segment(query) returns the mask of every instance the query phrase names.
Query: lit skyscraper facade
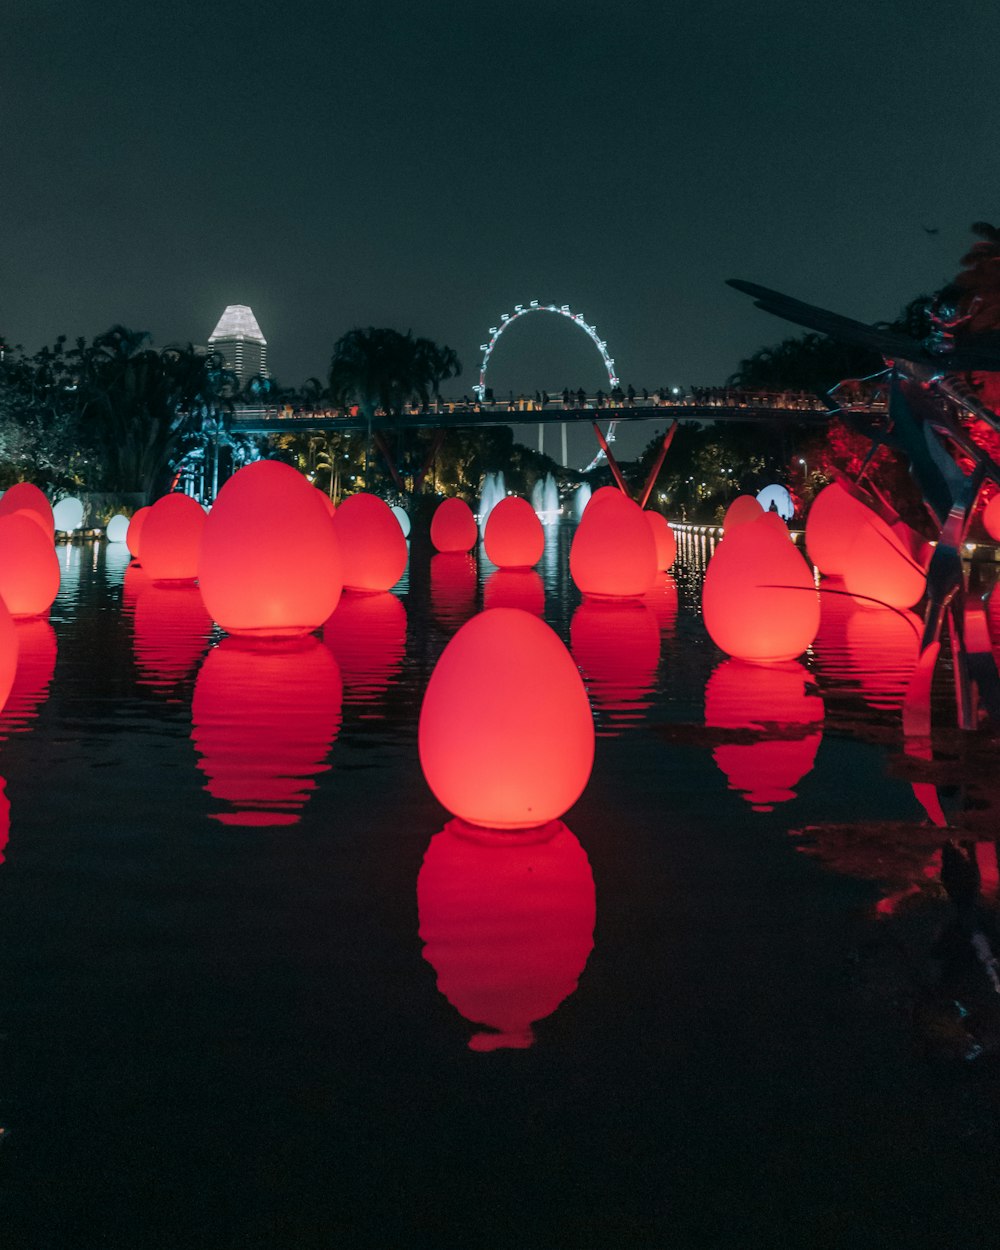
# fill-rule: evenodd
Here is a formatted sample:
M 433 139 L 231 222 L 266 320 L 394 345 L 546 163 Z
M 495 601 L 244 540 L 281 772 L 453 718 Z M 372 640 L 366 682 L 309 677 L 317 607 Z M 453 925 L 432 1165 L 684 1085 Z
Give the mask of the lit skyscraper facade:
M 250 307 L 242 305 L 231 305 L 226 307 L 208 341 L 209 348 L 222 354 L 227 367 L 234 372 L 241 383 L 256 375 L 268 377 L 267 358 L 267 345 L 258 323 Z

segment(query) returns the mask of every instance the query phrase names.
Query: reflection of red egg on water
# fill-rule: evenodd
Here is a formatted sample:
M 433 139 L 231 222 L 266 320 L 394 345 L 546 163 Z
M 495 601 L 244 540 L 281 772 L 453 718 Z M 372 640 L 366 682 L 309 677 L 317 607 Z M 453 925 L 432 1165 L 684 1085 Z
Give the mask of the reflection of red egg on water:
M 811 570 L 794 546 L 777 514 L 761 514 L 758 520 L 741 523 L 731 529 L 711 557 L 703 584 L 702 600 L 704 623 L 714 643 L 729 655 L 754 662 L 779 662 L 797 657 L 812 643 L 819 626 L 820 608 Z
M 539 617 L 544 617 L 545 599 L 544 583 L 538 572 L 531 568 L 498 568 L 486 581 L 484 589 L 484 608 L 517 608 L 531 613 Z
M 653 533 L 657 556 L 657 571 L 664 572 L 671 568 L 676 558 L 677 547 L 676 538 L 673 531 L 666 518 L 660 513 L 654 510 L 646 510 L 644 514 Z
M 474 615 L 477 609 L 477 572 L 473 557 L 467 553 L 438 553 L 430 558 L 430 591 L 432 611 L 439 624 L 454 629 Z
M 5 857 L 4 853 L 9 841 L 10 813 L 10 806 L 5 789 L 6 781 L 0 777 L 0 865 L 4 862 Z
M 0 598 L 0 710 L 4 707 L 12 690 L 18 663 L 18 638 L 13 618 Z
M 192 703 L 192 738 L 210 795 L 234 809 L 214 815 L 221 823 L 245 827 L 295 824 L 320 772 L 328 770 L 327 758 L 341 723 L 342 687 L 338 666 L 329 648 L 311 635 L 299 638 L 265 643 L 238 636 L 227 637 L 208 653 L 196 679 Z
M 487 557 L 499 569 L 531 569 L 541 559 L 545 544 L 544 529 L 530 502 L 517 496 L 507 496 L 498 502 L 490 512 L 484 532 L 484 546 Z
M 443 499 L 435 510 L 431 523 L 430 534 L 432 544 L 439 553 L 468 553 L 475 544 L 478 537 L 478 530 L 472 510 L 465 501 L 456 497 Z
M 0 516 L 0 594 L 12 617 L 33 617 L 48 612 L 60 587 L 60 565 L 53 544 L 37 521 L 21 511 Z
M 846 589 L 853 595 L 891 607 L 905 609 L 913 607 L 924 595 L 926 588 L 926 574 L 898 537 L 880 517 L 870 512 L 856 529 L 846 556 L 843 574 Z
M 607 600 L 585 599 L 576 610 L 571 622 L 570 643 L 573 657 L 581 671 L 595 709 L 601 713 L 606 726 L 599 736 L 617 736 L 623 729 L 640 721 L 651 702 L 650 694 L 655 684 L 660 654 L 660 632 L 656 617 L 642 600 Z
M 678 613 L 678 591 L 677 584 L 673 576 L 668 573 L 659 575 L 654 585 L 643 597 L 641 601 L 653 612 L 662 634 L 672 632 L 675 626 Z
M 4 491 L 0 500 L 0 517 L 22 512 L 30 516 L 40 527 L 48 538 L 50 543 L 54 542 L 55 526 L 53 509 L 47 497 L 41 489 L 31 483 L 21 482 Z
M 573 659 L 555 632 L 531 613 L 498 607 L 478 614 L 458 631 L 441 655 L 427 685 L 420 716 L 418 737 L 420 761 L 430 789 L 445 808 L 470 823 L 496 828 L 527 828 L 541 825 L 562 815 L 580 796 L 590 776 L 594 752 L 594 727 L 586 692 Z
M 728 508 L 723 519 L 723 529 L 724 535 L 728 535 L 732 529 L 743 524 L 760 519 L 764 512 L 756 497 L 749 495 L 740 495 L 735 498 Z
M 343 585 L 346 589 L 366 591 L 382 591 L 391 589 L 401 578 L 406 568 L 408 548 L 399 523 L 389 506 L 381 499 L 369 493 L 362 492 L 344 498 L 332 521 L 340 544 L 344 573 Z
M 125 569 L 122 586 L 122 607 L 126 613 L 134 615 L 135 607 L 139 596 L 145 587 L 152 585 L 152 581 L 148 576 L 141 564 L 137 562 L 131 562 Z
M 795 798 L 794 786 L 812 769 L 822 736 L 823 702 L 818 696 L 807 692 L 808 672 L 797 662 L 762 665 L 731 659 L 721 664 L 710 677 L 705 690 L 705 722 L 707 727 L 725 729 L 759 729 L 782 735 L 748 743 L 719 744 L 713 751 L 713 759 L 728 779 L 730 789 L 741 792 L 756 811 L 770 811 L 774 804 Z M 797 727 L 816 726 L 805 733 Z
M 134 611 L 134 655 L 142 683 L 157 687 L 170 687 L 192 675 L 203 653 L 212 630 L 212 620 L 205 607 L 197 585 L 155 583 L 148 580 L 136 597 Z
M 592 948 L 596 911 L 594 882 L 590 863 L 578 840 L 561 821 L 553 821 L 533 836 L 493 833 L 453 820 L 430 843 L 417 881 L 417 903 L 424 958 L 435 968 L 438 989 L 465 1019 L 490 1031 L 474 1033 L 468 1044 L 475 1051 L 529 1047 L 535 1039 L 531 1025 L 551 1015 L 576 988 Z
M 151 509 L 147 506 L 137 510 L 130 519 L 125 539 L 128 550 L 135 560 L 140 560 L 140 553 L 141 533 L 146 519 Z
M 407 628 L 406 608 L 390 591 L 369 594 L 347 594 L 342 597 L 335 611 L 325 624 L 323 636 L 337 660 L 343 680 L 346 698 L 355 703 L 368 703 L 378 699 L 401 668 L 405 651 Z
M 574 583 L 584 595 L 607 597 L 629 597 L 643 595 L 653 584 L 656 577 L 656 546 L 651 528 L 639 506 L 618 490 L 599 498 L 600 490 L 592 498 L 574 535 L 570 552 L 570 570 Z
M 144 521 L 141 533 L 141 562 L 148 575 L 155 581 L 192 581 L 197 578 L 201 541 L 206 522 L 206 515 L 202 507 L 192 498 L 179 492 L 162 497 L 154 503 Z
M 867 703 L 874 708 L 897 709 L 901 706 L 917 663 L 923 623 L 914 613 L 881 608 L 859 607 L 849 615 L 846 625 L 846 647 L 852 676 L 858 681 L 861 693 Z
M 14 628 L 17 644 L 17 662 L 12 685 L 0 718 L 0 734 L 25 728 L 37 715 L 40 706 L 46 698 L 54 673 L 57 656 L 56 633 L 46 617 L 14 621 Z

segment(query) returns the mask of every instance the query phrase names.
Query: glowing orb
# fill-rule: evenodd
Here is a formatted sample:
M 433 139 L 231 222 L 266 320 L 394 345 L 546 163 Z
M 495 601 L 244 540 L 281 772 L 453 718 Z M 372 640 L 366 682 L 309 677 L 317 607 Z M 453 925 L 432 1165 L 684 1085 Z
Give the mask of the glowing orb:
M 982 513 L 982 520 L 984 527 L 991 538 L 995 541 L 1000 541 L 1000 494 L 993 497 L 986 505 Z
M 30 482 L 21 482 L 7 489 L 0 498 L 0 517 L 20 511 L 28 513 L 41 526 L 51 542 L 54 538 L 55 528 L 51 504 L 43 491 Z
M 858 532 L 873 513 L 835 481 L 823 489 L 814 499 L 806 519 L 805 536 L 806 548 L 812 562 L 823 574 L 842 575 L 845 571 L 849 551 Z
M 128 517 L 123 514 L 116 514 L 110 518 L 106 528 L 106 537 L 109 542 L 118 544 L 126 542 L 130 522 Z
M 730 655 L 755 662 L 773 662 L 793 659 L 807 649 L 817 633 L 820 619 L 819 603 L 810 568 L 795 548 L 779 520 L 780 534 L 769 521 L 770 514 L 759 513 L 757 520 L 734 525 L 719 545 L 710 560 L 703 584 L 702 603 L 705 626 L 714 643 Z
M 544 617 L 545 601 L 545 589 L 541 576 L 533 568 L 499 568 L 486 581 L 484 592 L 484 608 L 518 608 L 540 617 Z
M 411 528 L 411 524 L 409 516 L 403 508 L 395 504 L 391 509 L 399 524 L 405 539 L 409 536 Z
M 775 511 L 782 520 L 786 521 L 791 520 L 795 512 L 795 505 L 790 493 L 785 486 L 778 484 L 771 484 L 763 488 L 756 496 L 756 500 L 764 512 Z
M 741 495 L 735 498 L 728 508 L 723 519 L 723 531 L 725 536 L 735 527 L 759 519 L 763 511 L 762 507 L 755 496 Z
M 481 613 L 465 624 L 445 648 L 430 678 L 421 709 L 418 738 L 421 764 L 431 790 L 446 809 L 473 824 L 499 828 L 528 828 L 559 817 L 579 798 L 589 778 L 594 756 L 594 728 L 586 693 L 573 659 L 554 631 L 531 614 L 513 609 L 496 608 Z M 470 691 L 475 692 L 476 721 L 469 720 Z
M 583 514 L 599 509 L 604 502 L 617 497 L 628 497 L 616 486 L 604 486 L 599 488 L 590 495 L 583 509 Z
M 900 539 L 880 517 L 869 511 L 856 530 L 845 559 L 843 574 L 845 587 L 852 595 L 884 605 L 897 608 L 912 608 L 923 596 L 926 589 L 926 573 L 909 553 Z
M 535 1039 L 530 1025 L 552 1014 L 576 988 L 592 948 L 597 905 L 591 866 L 579 842 L 561 821 L 544 826 L 541 837 L 493 834 L 454 820 L 431 840 L 417 882 L 417 904 L 424 959 L 436 970 L 437 988 L 465 1019 L 490 1030 L 473 1034 L 468 1046 L 475 1051 L 529 1047 Z
M 402 666 L 407 635 L 407 615 L 403 604 L 390 591 L 361 595 L 344 595 L 324 626 L 323 638 L 334 654 L 341 671 L 347 701 L 356 704 L 379 704 L 379 699 Z
M 430 585 L 431 607 L 435 617 L 439 623 L 454 630 L 476 612 L 477 578 L 476 567 L 472 557 L 467 553 L 438 553 L 430 559 Z
M 406 568 L 407 546 L 398 522 L 386 502 L 371 494 L 363 492 L 344 498 L 332 522 L 340 544 L 343 561 L 343 584 L 346 589 L 365 591 L 382 591 L 391 589 L 401 578 Z
M 141 683 L 157 689 L 170 690 L 193 673 L 206 648 L 212 628 L 212 620 L 205 607 L 198 586 L 187 583 L 157 583 L 147 578 L 136 596 L 134 607 L 134 652 Z
M 484 534 L 484 547 L 488 559 L 500 569 L 515 568 L 529 568 L 538 563 L 544 551 L 545 541 L 544 528 L 528 500 L 515 496 L 507 496 L 496 504 L 489 515 Z
M 66 497 L 57 502 L 53 509 L 53 520 L 55 531 L 63 533 L 72 533 L 81 527 L 83 521 L 84 509 L 82 501 L 74 497 Z
M 229 633 L 276 637 L 304 635 L 321 626 L 338 605 L 343 581 L 343 564 L 339 540 L 321 494 L 290 466 L 277 461 L 260 460 L 243 467 L 225 483 L 205 523 L 199 566 L 199 581 L 206 608 L 217 623 Z
M 200 505 L 186 494 L 174 493 L 162 497 L 154 503 L 144 521 L 141 536 L 141 562 L 150 578 L 156 581 L 192 581 L 198 576 L 201 541 L 207 518 Z
M 475 544 L 478 534 L 475 518 L 469 505 L 457 497 L 443 499 L 435 510 L 431 523 L 430 533 L 431 541 L 436 550 L 441 553 L 468 553 Z
M 665 572 L 671 568 L 676 558 L 677 548 L 676 538 L 672 529 L 665 517 L 660 513 L 654 510 L 646 510 L 644 514 L 653 533 L 656 546 L 657 566 L 657 571 Z
M 655 582 L 657 558 L 656 545 L 651 528 L 642 510 L 619 490 L 602 497 L 599 490 L 592 498 L 574 535 L 570 553 L 570 569 L 573 580 L 583 594 L 608 597 L 626 597 L 643 595 Z
M 60 586 L 60 565 L 52 542 L 39 522 L 23 512 L 15 512 L 0 516 L 0 595 L 12 617 L 33 617 L 46 613 L 54 600 Z
M 660 655 L 660 633 L 656 618 L 642 600 L 601 600 L 587 598 L 579 605 L 572 618 L 570 636 L 571 650 L 599 716 L 597 734 L 602 737 L 616 737 L 622 730 L 640 722 L 651 701 Z
M 18 664 L 18 638 L 13 619 L 2 599 L 0 599 L 0 709 L 5 706 L 11 693 Z
M 151 507 L 146 506 L 139 509 L 134 513 L 130 520 L 126 534 L 126 544 L 130 553 L 135 560 L 140 560 L 140 546 L 142 530 L 146 519 L 151 511 Z

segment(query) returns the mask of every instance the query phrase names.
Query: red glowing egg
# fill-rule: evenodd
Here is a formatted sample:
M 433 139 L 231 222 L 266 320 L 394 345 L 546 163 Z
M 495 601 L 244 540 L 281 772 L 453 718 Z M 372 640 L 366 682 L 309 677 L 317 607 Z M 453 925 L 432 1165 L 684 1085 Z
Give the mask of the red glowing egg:
M 926 574 L 891 528 L 875 514 L 870 511 L 856 529 L 845 559 L 843 574 L 845 587 L 852 595 L 890 607 L 905 609 L 913 607 L 924 595 L 926 588 Z
M 148 579 L 136 597 L 134 609 L 134 652 L 141 683 L 160 689 L 170 689 L 193 673 L 207 645 L 212 629 L 212 620 L 205 608 L 199 588 L 195 585 L 176 583 L 155 583 Z
M 60 581 L 59 561 L 52 543 L 39 523 L 23 512 L 14 512 L 0 516 L 0 595 L 12 617 L 35 617 L 48 611 L 59 589 Z
M 206 520 L 205 512 L 193 498 L 181 493 L 174 493 L 162 497 L 153 504 L 143 524 L 141 535 L 141 562 L 149 577 L 155 581 L 193 581 L 198 575 L 200 547 Z
M 533 567 L 541 558 L 544 551 L 545 539 L 543 526 L 528 500 L 515 496 L 506 496 L 497 503 L 490 513 L 484 533 L 484 547 L 488 559 L 500 569 Z
M 754 742 L 721 743 L 713 751 L 713 759 L 728 779 L 730 788 L 741 793 L 757 811 L 770 811 L 775 804 L 795 797 L 794 786 L 812 769 L 822 736 L 820 725 L 824 715 L 822 699 L 807 691 L 808 672 L 796 662 L 762 665 L 731 659 L 719 666 L 710 678 L 705 691 L 705 722 L 707 727 L 734 730 L 759 730 L 762 738 Z
M 254 638 L 228 637 L 209 652 L 197 677 L 192 703 L 192 738 L 210 795 L 234 809 L 214 815 L 223 824 L 249 827 L 295 824 L 320 772 L 328 770 L 327 758 L 341 724 L 342 686 L 338 667 L 330 649 L 311 635 L 266 643 Z
M 622 730 L 640 722 L 651 703 L 651 692 L 655 684 L 660 654 L 660 632 L 655 616 L 642 600 L 605 600 L 585 599 L 575 611 L 571 624 L 570 641 L 573 657 L 582 673 L 587 690 L 599 715 L 598 736 L 617 736 Z
M 484 608 L 517 608 L 531 613 L 539 617 L 544 617 L 545 601 L 545 589 L 541 576 L 533 568 L 499 568 L 487 579 L 484 590 Z
M 538 837 L 491 833 L 454 820 L 431 840 L 417 881 L 417 903 L 424 958 L 436 971 L 438 989 L 465 1019 L 488 1030 L 474 1034 L 468 1045 L 474 1051 L 529 1047 L 534 1041 L 532 1024 L 551 1015 L 576 988 L 593 946 L 596 906 L 592 868 L 579 842 L 561 821 L 546 825 Z
M 755 496 L 747 495 L 740 495 L 735 498 L 728 508 L 723 519 L 723 534 L 727 536 L 734 527 L 760 519 L 763 514 L 763 509 Z
M 430 589 L 432 610 L 438 622 L 449 629 L 455 629 L 476 612 L 477 578 L 476 567 L 472 556 L 466 553 L 439 553 L 432 557 L 430 563 Z
M 465 624 L 445 648 L 429 680 L 421 711 L 418 736 L 421 764 L 430 789 L 446 809 L 473 824 L 499 828 L 525 828 L 541 825 L 560 816 L 579 798 L 589 778 L 594 756 L 594 726 L 583 683 L 570 654 L 553 630 L 533 615 L 514 609 L 496 608 L 481 613 Z M 469 711 L 474 697 L 475 716 Z
M 343 564 L 340 545 L 322 494 L 290 465 L 263 459 L 243 467 L 224 484 L 205 523 L 199 566 L 199 583 L 206 608 L 214 620 L 229 633 L 262 637 L 295 637 L 318 629 L 338 605 L 343 582 Z
M 735 525 L 721 542 L 710 560 L 703 584 L 702 601 L 704 625 L 715 644 L 730 655 L 749 661 L 766 663 L 790 660 L 804 652 L 816 636 L 821 615 L 812 572 L 785 532 L 779 535 L 762 512 L 758 520 Z
M 652 531 L 642 509 L 618 490 L 601 499 L 596 510 L 593 505 L 600 492 L 595 493 L 574 535 L 570 553 L 570 569 L 573 580 L 583 594 L 601 597 L 623 597 L 640 596 L 650 589 L 656 578 L 657 551 Z
M 653 613 L 656 618 L 661 633 L 672 632 L 675 626 L 678 612 L 678 590 L 676 581 L 670 574 L 666 574 L 655 583 L 652 589 L 643 596 L 642 601 Z
M 835 481 L 823 489 L 813 501 L 806 520 L 805 541 L 810 560 L 824 574 L 842 575 L 845 571 L 849 551 L 858 531 L 872 514 L 870 509 L 851 495 Z
M 325 491 L 316 488 L 321 502 L 328 516 L 332 518 L 336 514 L 336 509 L 332 499 Z
M 344 683 L 346 701 L 357 704 L 375 704 L 401 668 L 405 651 L 407 628 L 406 610 L 400 600 L 388 591 L 368 594 L 349 594 L 342 596 L 336 610 L 325 623 L 323 637 L 338 662 Z
M 54 541 L 55 527 L 53 509 L 47 497 L 41 489 L 29 482 L 21 482 L 7 489 L 0 498 L 0 517 L 18 512 L 27 513 L 39 524 L 51 542 Z
M 468 504 L 464 500 L 454 497 L 445 499 L 436 508 L 431 522 L 430 535 L 432 544 L 439 553 L 468 553 L 476 543 L 478 532 L 474 515 Z
M 135 512 L 130 520 L 126 534 L 126 545 L 133 559 L 140 560 L 140 552 L 141 532 L 146 519 L 152 509 L 147 506 L 139 509 Z
M 57 655 L 57 644 L 55 632 L 48 620 L 42 617 L 21 619 L 14 622 L 17 647 L 17 661 L 13 682 L 0 716 L 0 734 L 24 730 L 37 715 L 40 706 L 46 698 L 54 673 Z
M 346 497 L 337 510 L 333 523 L 341 547 L 344 571 L 343 585 L 347 589 L 365 591 L 382 591 L 391 589 L 400 579 L 405 571 L 408 552 L 399 522 L 386 502 L 371 494 L 363 492 Z
M 676 538 L 673 531 L 665 517 L 660 513 L 654 510 L 648 510 L 644 513 L 653 533 L 657 556 L 657 571 L 665 572 L 671 568 L 676 558 L 677 547 Z
M 628 497 L 616 486 L 603 486 L 594 491 L 587 503 L 584 509 L 584 516 L 589 511 L 595 511 L 600 508 L 602 504 L 617 497 Z

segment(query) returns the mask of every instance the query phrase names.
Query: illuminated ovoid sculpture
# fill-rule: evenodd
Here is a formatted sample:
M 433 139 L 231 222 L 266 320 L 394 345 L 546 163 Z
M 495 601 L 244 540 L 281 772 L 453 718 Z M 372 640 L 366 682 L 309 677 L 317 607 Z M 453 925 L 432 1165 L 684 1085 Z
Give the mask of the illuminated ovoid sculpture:
M 990 537 L 995 541 L 1000 541 L 1000 493 L 989 500 L 982 513 L 982 523 Z
M 760 514 L 757 520 L 737 524 L 730 529 L 710 560 L 703 584 L 702 599 L 704 623 L 714 643 L 731 656 L 761 663 L 792 660 L 808 648 L 819 628 L 820 610 L 812 572 L 789 538 L 777 514 Z M 783 532 L 776 532 L 773 519 Z
M 650 589 L 656 578 L 657 551 L 652 531 L 642 509 L 619 490 L 605 496 L 599 491 L 594 494 L 574 535 L 570 553 L 570 569 L 573 580 L 584 596 L 623 597 L 640 596 Z
M 656 618 L 643 600 L 603 600 L 587 598 L 577 608 L 571 621 L 570 642 L 573 657 L 580 669 L 595 709 L 599 712 L 598 735 L 612 737 L 641 721 L 650 704 L 660 656 L 660 633 Z
M 202 508 L 193 498 L 181 493 L 173 493 L 162 497 L 154 503 L 144 521 L 141 533 L 141 562 L 148 575 L 155 581 L 192 581 L 198 576 L 201 541 L 207 518 Z
M 320 772 L 328 770 L 327 758 L 341 723 L 342 689 L 339 669 L 329 648 L 312 636 L 267 642 L 231 635 L 209 651 L 196 680 L 192 704 L 192 738 L 209 794 L 232 809 L 214 816 L 223 824 L 249 827 L 295 824 Z
M 464 625 L 445 648 L 428 683 L 419 719 L 419 754 L 427 784 L 445 808 L 470 823 L 498 828 L 526 828 L 541 825 L 562 815 L 580 796 L 589 778 L 594 755 L 594 726 L 583 683 L 570 654 L 553 630 L 528 612 L 499 608 L 482 612 Z M 475 693 L 475 719 L 470 721 L 470 691 Z
M 741 495 L 735 498 L 728 508 L 723 519 L 723 534 L 727 536 L 734 527 L 759 519 L 764 511 L 755 496 Z
M 383 591 L 391 589 L 400 579 L 405 571 L 408 553 L 407 546 L 398 522 L 386 502 L 371 494 L 363 492 L 344 498 L 333 520 L 334 530 L 340 542 L 343 564 L 343 584 L 345 589 L 364 591 Z
M 54 540 L 55 527 L 52 507 L 45 493 L 32 483 L 21 482 L 7 489 L 0 498 L 0 517 L 22 511 L 30 515 L 43 529 L 50 541 Z
M 393 505 L 391 511 L 399 523 L 404 539 L 409 536 L 411 528 L 411 523 L 408 513 L 400 505 Z
M 544 583 L 539 573 L 534 568 L 498 568 L 486 581 L 484 589 L 484 608 L 517 608 L 531 613 L 540 618 L 544 617 L 545 601 Z
M 146 519 L 152 509 L 147 506 L 137 510 L 130 519 L 125 540 L 129 551 L 135 560 L 140 561 L 140 546 L 142 530 Z
M 12 689 L 18 663 L 18 639 L 14 622 L 2 599 L 0 599 L 0 710 L 5 706 Z
M 902 542 L 883 520 L 869 511 L 862 523 L 856 529 L 844 563 L 843 576 L 846 589 L 852 594 L 896 608 L 911 608 L 922 598 L 926 590 L 926 574 L 906 549 Z
M 34 617 L 48 611 L 59 589 L 60 579 L 59 561 L 51 540 L 38 522 L 21 511 L 0 516 L 0 595 L 12 617 Z
M 796 662 L 762 665 L 731 659 L 721 664 L 710 677 L 705 692 L 705 724 L 711 728 L 735 730 L 760 729 L 761 741 L 722 743 L 713 750 L 714 761 L 729 780 L 729 788 L 737 791 L 758 811 L 770 811 L 775 804 L 795 797 L 794 786 L 812 769 L 822 736 L 823 704 L 819 697 L 807 691 L 808 671 Z
M 477 574 L 473 557 L 467 553 L 438 553 L 430 558 L 430 590 L 432 611 L 438 623 L 450 629 L 456 629 L 476 612 Z
M 55 531 L 63 533 L 72 533 L 82 525 L 84 510 L 82 501 L 74 497 L 65 497 L 55 504 L 53 511 L 53 522 Z
M 316 489 L 324 509 L 328 516 L 332 518 L 336 514 L 336 509 L 332 500 L 326 492 L 318 488 L 314 488 Z
M 122 544 L 126 543 L 129 526 L 129 518 L 123 514 L 115 514 L 108 522 L 105 533 L 108 543 Z
M 343 564 L 340 544 L 336 534 L 337 516 L 332 521 L 321 493 L 290 465 L 262 459 L 243 467 L 224 484 L 205 523 L 199 565 L 199 583 L 206 608 L 214 620 L 229 633 L 263 637 L 293 637 L 311 632 L 323 624 L 339 603 L 343 579 Z
M 346 701 L 356 704 L 376 704 L 402 666 L 405 650 L 407 627 L 406 609 L 397 597 L 388 591 L 362 595 L 343 595 L 337 608 L 324 625 L 323 638 L 334 654 L 342 675 Z
M 134 608 L 134 652 L 141 683 L 160 689 L 171 689 L 193 673 L 207 645 L 212 629 L 212 620 L 205 607 L 197 585 L 178 583 L 157 583 L 147 579 L 136 596 Z
M 439 553 L 455 554 L 469 552 L 476 542 L 478 534 L 475 518 L 469 505 L 463 499 L 452 497 L 443 500 L 436 508 L 431 522 L 430 535 L 432 544 Z
M 673 632 L 678 614 L 678 588 L 674 577 L 668 573 L 660 577 L 651 589 L 642 597 L 642 601 L 653 613 L 656 618 L 661 634 Z
M 500 569 L 514 569 L 531 568 L 540 560 L 545 548 L 545 534 L 543 526 L 531 504 L 526 500 L 517 496 L 508 496 L 498 502 L 491 512 L 484 533 L 484 549 L 489 560 Z
M 55 631 L 46 617 L 36 617 L 14 621 L 17 649 L 17 661 L 13 682 L 0 715 L 0 735 L 27 729 L 37 715 L 39 707 L 46 699 L 55 669 L 57 654 L 57 643 Z
M 806 519 L 805 540 L 810 561 L 824 574 L 844 575 L 849 551 L 858 531 L 872 513 L 866 506 L 852 496 L 836 481 L 822 489 L 813 501 Z
M 531 1024 L 550 1016 L 577 987 L 593 945 L 596 910 L 594 881 L 590 864 L 578 840 L 561 821 L 553 821 L 533 836 L 492 833 L 453 819 L 430 843 L 417 881 L 417 904 L 424 957 L 436 971 L 438 989 L 465 1019 L 488 1030 L 473 1034 L 468 1045 L 474 1051 L 529 1047 L 535 1039 Z
M 664 573 L 671 568 L 676 558 L 677 547 L 676 538 L 673 531 L 666 518 L 660 513 L 654 510 L 646 510 L 644 514 L 652 530 L 656 546 L 657 570 Z

